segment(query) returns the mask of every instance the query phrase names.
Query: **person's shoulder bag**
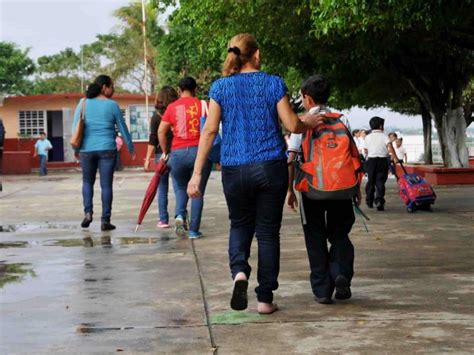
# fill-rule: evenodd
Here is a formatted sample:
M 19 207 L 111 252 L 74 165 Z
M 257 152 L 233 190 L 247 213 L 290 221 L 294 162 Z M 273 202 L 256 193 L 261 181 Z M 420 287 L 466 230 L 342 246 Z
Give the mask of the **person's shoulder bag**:
M 79 121 L 72 135 L 70 142 L 71 146 L 75 149 L 81 149 L 84 134 L 85 122 L 85 112 L 86 98 L 84 98 L 82 102 L 82 104 L 80 114 Z

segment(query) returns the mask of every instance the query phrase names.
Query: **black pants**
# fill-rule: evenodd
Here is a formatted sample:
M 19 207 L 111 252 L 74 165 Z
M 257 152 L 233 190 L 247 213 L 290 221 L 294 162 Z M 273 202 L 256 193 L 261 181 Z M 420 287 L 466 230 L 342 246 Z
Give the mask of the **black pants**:
M 378 204 L 385 204 L 385 184 L 388 177 L 389 163 L 386 157 L 380 158 L 369 158 L 365 163 L 365 171 L 367 175 L 368 179 L 365 189 L 366 195 L 366 201 L 369 205 L 374 203 Z
M 351 200 L 310 200 L 303 195 L 302 200 L 306 223 L 303 227 L 307 251 L 309 259 L 311 272 L 310 277 L 311 286 L 314 294 L 317 298 L 331 297 L 335 287 L 334 282 L 335 278 L 339 275 L 344 275 L 350 282 L 354 273 L 353 267 L 354 261 L 354 248 L 349 238 L 349 234 L 355 221 L 355 216 Z M 329 240 L 330 246 L 328 251 L 328 242 Z
M 280 230 L 284 203 L 288 185 L 288 173 L 286 160 L 278 160 L 238 166 L 222 166 L 222 176 L 224 191 L 229 211 L 229 216 L 231 223 L 229 241 L 229 262 L 233 279 L 238 272 L 244 272 L 249 278 L 251 270 L 248 260 L 250 256 L 252 239 L 255 233 L 258 243 L 258 270 L 257 277 L 259 286 L 255 289 L 258 301 L 268 303 L 273 302 L 273 291 L 278 288 L 278 281 L 280 257 Z

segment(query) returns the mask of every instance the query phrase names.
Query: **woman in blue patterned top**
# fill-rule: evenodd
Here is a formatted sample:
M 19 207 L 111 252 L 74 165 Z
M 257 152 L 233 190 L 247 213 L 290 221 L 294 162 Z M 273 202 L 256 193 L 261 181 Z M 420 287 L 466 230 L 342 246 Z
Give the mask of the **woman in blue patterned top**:
M 202 172 L 220 123 L 222 120 L 222 136 L 221 157 L 223 186 L 230 217 L 229 255 L 231 272 L 234 283 L 231 305 L 234 310 L 242 310 L 247 308 L 247 289 L 251 268 L 248 262 L 253 237 L 255 233 L 258 244 L 258 285 L 256 289 L 259 314 L 270 314 L 277 310 L 277 305 L 273 303 L 273 291 L 278 288 L 280 249 L 279 239 L 282 214 L 288 181 L 285 146 L 280 127 L 279 117 L 288 131 L 303 133 L 308 127 L 300 121 L 291 108 L 287 94 L 286 85 L 280 77 L 268 74 L 260 71 L 260 52 L 255 38 L 249 34 L 238 34 L 230 40 L 227 57 L 224 64 L 223 77 L 212 84 L 209 95 L 210 99 L 209 115 L 200 140 L 193 176 L 188 186 L 188 194 L 192 197 L 200 196 L 199 186 Z

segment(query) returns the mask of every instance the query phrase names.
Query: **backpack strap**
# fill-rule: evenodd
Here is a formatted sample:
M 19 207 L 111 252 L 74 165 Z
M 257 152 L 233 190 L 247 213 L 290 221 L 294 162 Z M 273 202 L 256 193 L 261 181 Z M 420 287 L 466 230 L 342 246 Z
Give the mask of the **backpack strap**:
M 356 175 L 360 185 L 362 182 L 363 175 L 362 168 L 362 164 L 360 160 L 360 157 L 356 142 L 355 142 L 354 138 L 349 130 L 345 124 L 344 125 L 348 138 L 349 136 L 350 144 L 350 148 L 353 159 L 357 161 L 359 166 L 356 170 Z M 339 119 L 344 115 L 340 113 L 330 112 L 326 112 L 328 113 L 324 113 L 324 116 L 330 118 L 335 119 Z
M 201 100 L 201 117 L 207 117 L 208 115 L 208 106 L 206 101 L 205 100 Z
M 323 116 L 328 118 L 337 119 L 338 119 L 343 116 L 343 114 L 334 112 L 326 112 L 321 114 L 323 115 Z

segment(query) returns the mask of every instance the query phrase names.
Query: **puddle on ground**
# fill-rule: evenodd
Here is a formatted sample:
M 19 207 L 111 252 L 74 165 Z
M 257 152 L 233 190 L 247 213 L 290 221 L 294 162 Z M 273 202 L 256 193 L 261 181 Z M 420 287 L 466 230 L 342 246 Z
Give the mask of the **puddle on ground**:
M 111 245 L 111 236 L 103 236 L 100 238 L 95 238 L 87 237 L 83 238 L 63 239 L 52 240 L 46 241 L 44 245 L 49 246 L 76 247 L 84 246 L 87 247 L 92 247 L 95 245 Z M 118 241 L 118 244 L 122 245 L 145 244 L 156 244 L 159 242 L 165 242 L 170 240 L 173 238 L 166 236 L 161 237 L 125 237 L 115 238 L 114 240 Z
M 27 274 L 33 277 L 37 275 L 34 272 L 31 268 L 31 264 L 25 263 L 5 263 L 4 261 L 0 261 L 0 289 L 6 284 L 12 282 L 16 282 L 21 281 Z
M 264 319 L 264 316 L 259 315 L 258 313 L 252 312 L 230 311 L 219 313 L 211 316 L 211 324 L 239 324 L 258 321 Z
M 29 224 L 25 223 L 21 224 L 16 224 L 4 225 L 0 226 L 0 232 L 27 232 L 34 231 L 40 229 L 66 229 L 70 230 L 79 228 L 74 225 L 62 224 L 53 223 L 49 223 L 47 220 L 45 223 L 37 223 Z
M 19 248 L 26 247 L 28 244 L 28 242 L 24 241 L 6 241 L 4 242 L 0 242 L 0 249 L 5 248 Z
M 52 240 L 46 241 L 44 245 L 49 246 L 75 247 L 82 247 L 80 246 L 88 247 L 92 247 L 95 245 L 111 245 L 111 238 L 108 236 L 104 236 L 100 238 L 94 238 L 88 237 L 82 238 L 66 239 L 62 239 Z
M 134 329 L 134 327 L 97 327 L 92 323 L 81 323 L 76 329 L 77 332 L 83 334 L 100 333 L 110 331 L 127 330 Z
M 120 244 L 124 245 L 133 244 L 155 244 L 160 241 L 166 241 L 170 240 L 170 237 L 160 237 L 162 238 L 152 237 L 148 238 L 144 237 L 121 237 L 123 238 L 119 238 Z

